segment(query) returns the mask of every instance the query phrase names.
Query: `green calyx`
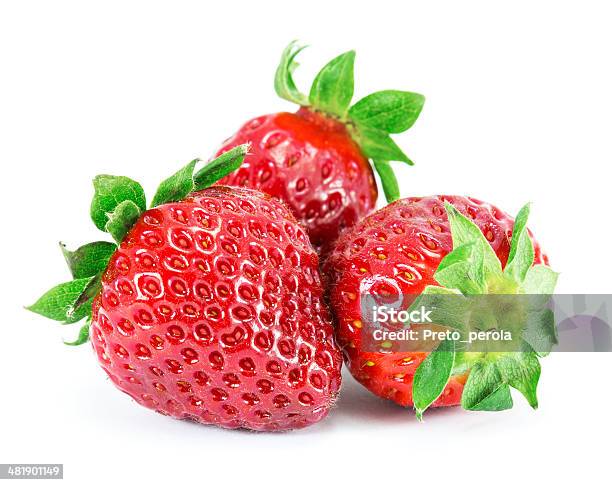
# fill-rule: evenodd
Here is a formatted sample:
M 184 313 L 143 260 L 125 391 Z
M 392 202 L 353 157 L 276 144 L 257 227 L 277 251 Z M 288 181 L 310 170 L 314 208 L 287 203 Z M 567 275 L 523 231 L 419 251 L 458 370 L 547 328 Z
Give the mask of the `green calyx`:
M 293 41 L 283 52 L 275 77 L 275 90 L 281 98 L 312 109 L 345 123 L 349 131 L 364 153 L 371 160 L 380 178 L 387 201 L 392 202 L 400 197 L 399 187 L 390 162 L 397 161 L 414 165 L 393 140 L 390 135 L 404 132 L 412 126 L 421 112 L 425 99 L 421 94 L 406 91 L 390 90 L 379 91 L 366 96 L 351 106 L 354 89 L 354 69 L 355 51 L 349 51 L 338 56 L 325 65 L 315 77 L 308 96 L 301 93 L 294 82 L 293 73 L 297 66 L 296 57 L 304 48 Z
M 73 279 L 55 286 L 45 293 L 33 304 L 25 308 L 66 325 L 84 321 L 76 339 L 64 344 L 74 346 L 83 344 L 88 340 L 92 311 L 92 302 L 101 289 L 101 278 L 113 254 L 132 227 L 146 209 L 146 201 L 144 189 L 139 183 L 127 177 L 119 176 L 99 175 L 93 180 L 94 194 L 90 210 L 90 216 L 96 227 L 110 235 L 116 242 L 100 241 L 88 243 L 73 251 L 68 250 L 64 244 L 59 244 Z M 210 186 L 239 167 L 248 153 L 249 145 L 245 144 L 229 150 L 196 171 L 197 159 L 191 162 L 160 184 L 152 200 L 151 207 L 182 200 L 192 192 L 202 190 Z
M 451 230 L 454 249 L 441 262 L 434 276 L 440 286 L 428 286 L 413 302 L 411 310 L 424 306 L 431 310 L 431 321 L 442 328 L 454 332 L 459 338 L 442 337 L 436 349 L 428 355 L 415 372 L 413 384 L 413 400 L 417 418 L 422 419 L 423 412 L 440 397 L 451 378 L 469 372 L 460 403 L 465 410 L 498 411 L 511 408 L 513 403 L 509 388 L 517 389 L 534 409 L 538 406 L 536 390 L 541 371 L 539 358 L 548 354 L 557 341 L 555 322 L 548 304 L 559 276 L 546 265 L 534 265 L 534 248 L 526 226 L 529 213 L 529 205 L 524 206 L 516 217 L 508 260 L 504 268 L 480 229 L 450 204 L 445 203 Z M 493 334 L 506 335 L 508 342 L 473 342 L 473 336 L 484 339 Z

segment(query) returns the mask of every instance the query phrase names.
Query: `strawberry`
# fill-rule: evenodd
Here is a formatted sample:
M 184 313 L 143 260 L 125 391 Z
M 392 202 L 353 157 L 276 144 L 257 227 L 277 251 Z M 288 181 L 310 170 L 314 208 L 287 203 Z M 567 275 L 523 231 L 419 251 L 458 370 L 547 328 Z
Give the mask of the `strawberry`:
M 389 90 L 372 93 L 350 107 L 353 91 L 353 71 L 355 52 L 349 51 L 333 59 L 317 74 L 308 97 L 298 91 L 292 77 L 296 65 L 295 58 L 302 48 L 293 42 L 284 50 L 275 78 L 275 88 L 278 96 L 301 106 L 295 113 L 282 112 L 254 118 L 243 125 L 219 150 L 218 155 L 239 144 L 251 142 L 252 154 L 240 169 L 221 180 L 222 184 L 244 186 L 260 190 L 285 201 L 297 217 L 306 227 L 312 243 L 325 253 L 342 229 L 350 227 L 374 208 L 378 192 L 369 159 L 379 175 L 388 202 L 399 198 L 398 185 L 389 161 L 398 161 L 413 165 L 410 160 L 388 135 L 407 131 L 418 118 L 425 98 L 417 93 Z
M 95 193 L 90 212 L 96 226 L 110 233 L 118 243 L 98 242 L 86 245 L 73 252 L 63 249 L 75 280 L 55 286 L 28 309 L 67 324 L 87 319 L 74 345 L 84 343 L 89 335 L 100 364 L 114 385 L 142 405 L 165 415 L 231 428 L 246 428 L 254 430 L 286 430 L 311 425 L 325 417 L 333 404 L 340 385 L 341 356 L 335 342 L 318 270 L 318 257 L 301 226 L 282 202 L 252 189 L 209 186 L 242 162 L 246 147 L 240 145 L 194 174 L 195 160 L 161 184 L 148 211 L 142 186 L 127 177 L 98 176 L 94 181 Z
M 449 406 L 462 404 L 463 408 L 489 410 L 506 409 L 512 405 L 509 386 L 520 390 L 534 408 L 538 405 L 535 390 L 540 373 L 538 357 L 546 354 L 556 339 L 550 311 L 542 307 L 534 319 L 525 312 L 525 301 L 521 295 L 552 294 L 557 275 L 548 268 L 548 260 L 525 226 L 530 207 L 524 206 L 515 221 L 500 209 L 475 199 L 456 196 L 433 196 L 399 200 L 364 219 L 340 237 L 324 266 L 324 274 L 329 275 L 329 300 L 336 321 L 337 337 L 350 372 L 358 381 L 375 394 L 404 406 L 415 406 L 418 418 L 430 406 Z M 418 302 L 429 301 L 434 317 L 432 322 L 460 331 L 462 336 L 478 327 L 477 319 L 486 314 L 502 330 L 516 324 L 522 331 L 525 327 L 523 319 L 529 319 L 530 328 L 538 328 L 541 341 L 536 341 L 525 331 L 516 339 L 517 345 L 506 352 L 466 351 L 450 339 L 440 339 L 437 349 L 399 347 L 389 342 L 373 346 L 371 320 L 367 299 L 372 296 L 409 295 L 408 301 L 416 308 Z M 458 312 L 458 302 L 479 301 L 493 308 L 496 298 L 510 296 L 514 311 L 491 308 L 476 311 L 470 306 L 471 314 Z

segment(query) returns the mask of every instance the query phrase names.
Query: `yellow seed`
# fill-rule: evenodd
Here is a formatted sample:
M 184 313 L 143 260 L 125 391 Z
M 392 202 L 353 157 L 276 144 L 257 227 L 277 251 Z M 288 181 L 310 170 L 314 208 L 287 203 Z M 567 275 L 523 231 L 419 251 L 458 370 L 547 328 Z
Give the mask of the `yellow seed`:
M 365 365 L 369 367 L 371 367 L 375 365 L 376 364 L 372 361 L 369 360 L 365 362 Z
M 352 322 L 354 327 L 358 328 L 362 328 L 363 325 L 362 324 L 361 320 L 355 320 Z
M 388 341 L 385 341 L 381 343 L 381 347 L 385 349 L 391 348 L 392 346 L 392 342 Z
M 387 259 L 387 256 L 383 254 L 378 254 L 378 258 L 381 260 L 383 260 Z

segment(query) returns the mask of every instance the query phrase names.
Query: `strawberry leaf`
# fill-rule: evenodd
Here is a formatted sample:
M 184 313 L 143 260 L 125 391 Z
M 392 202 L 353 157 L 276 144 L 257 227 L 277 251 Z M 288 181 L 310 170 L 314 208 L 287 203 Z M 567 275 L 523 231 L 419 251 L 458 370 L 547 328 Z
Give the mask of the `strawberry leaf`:
M 90 315 L 93 298 L 101 291 L 102 287 L 101 281 L 102 279 L 102 271 L 93 277 L 92 277 L 77 300 L 75 302 L 72 308 L 67 312 L 67 316 L 70 321 L 69 323 L 73 323 L 82 319 L 84 315 Z M 83 310 L 83 308 L 90 310 L 88 312 Z
M 521 286 L 521 290 L 526 294 L 533 295 L 540 294 L 548 296 L 553 294 L 559 274 L 555 272 L 547 266 L 543 265 L 534 265 L 527 272 L 524 280 Z
M 73 324 L 78 322 L 86 318 L 90 318 L 92 314 L 93 297 L 81 303 L 75 303 L 75 306 L 67 312 L 65 322 L 62 322 L 62 324 Z
M 79 333 L 76 340 L 69 342 L 64 341 L 64 344 L 70 346 L 77 346 L 81 345 L 85 343 L 89 340 L 90 325 L 89 321 L 80 328 Z
M 361 99 L 350 108 L 348 113 L 350 118 L 357 123 L 372 128 L 381 130 L 387 133 L 400 133 L 409 129 L 417 119 L 423 107 L 425 100 L 424 96 L 416 93 L 393 90 L 386 90 L 373 93 Z
M 354 69 L 355 51 L 351 50 L 338 56 L 325 65 L 317 75 L 312 84 L 309 96 L 309 102 L 314 108 L 343 119 L 345 116 L 351 101 L 354 89 Z
M 468 410 L 475 411 L 500 411 L 509 409 L 513 407 L 513 402 L 509 386 L 503 383 L 497 390 L 487 396 Z
M 389 161 L 400 161 L 412 165 L 410 160 L 395 143 L 388 134 L 381 130 L 370 128 L 363 126 L 357 126 L 353 133 L 366 157 L 372 160 L 374 167 L 380 178 L 385 196 L 388 203 L 392 202 L 400 197 L 399 185 Z
M 483 272 L 486 282 L 492 277 L 497 279 L 501 274 L 501 263 L 478 226 L 463 215 L 457 209 L 446 201 L 445 206 L 451 228 L 451 232 L 454 248 L 467 244 L 473 243 L 481 246 L 483 258 Z
M 99 175 L 94 178 L 93 185 L 95 190 L 90 210 L 91 218 L 98 229 L 105 231 L 108 220 L 108 214 L 113 212 L 118 205 L 125 201 L 131 201 L 143 212 L 146 208 L 146 202 L 144 190 L 139 183 L 127 177 L 121 176 Z
M 455 344 L 453 340 L 448 339 L 442 341 L 436 350 L 430 353 L 417 369 L 414 375 L 413 386 L 413 401 L 417 418 L 421 421 L 423 413 L 442 393 L 450 378 L 454 364 L 455 354 Z
M 557 329 L 555 323 L 554 312 L 547 308 L 542 310 L 530 312 L 527 316 L 526 326 L 522 336 L 526 343 L 536 352 L 538 356 L 543 357 L 549 354 L 553 346 L 558 343 Z M 533 298 L 531 295 L 529 298 Z
M 459 290 L 464 294 L 483 294 L 486 290 L 486 283 L 484 275 L 484 252 L 481 244 L 475 242 L 471 242 L 459 246 L 443 258 L 438 267 L 434 276 L 437 282 L 443 286 L 449 288 L 455 288 Z
M 298 64 L 295 60 L 296 56 L 307 46 L 300 46 L 296 41 L 292 41 L 283 52 L 281 58 L 279 65 L 276 70 L 274 84 L 275 90 L 279 97 L 294 103 L 301 105 L 308 105 L 308 98 L 298 90 L 293 79 L 293 73 Z
M 477 361 L 472 367 L 467 381 L 463 390 L 461 402 L 463 408 L 468 410 L 479 411 L 499 411 L 511 408 L 513 404 L 507 384 L 503 382 L 502 376 L 493 362 Z
M 453 329 L 464 330 L 466 318 L 466 311 L 468 308 L 468 300 L 462 295 L 460 291 L 439 286 L 428 285 L 414 300 L 408 310 L 410 312 L 418 310 L 423 307 L 430 310 L 430 319 L 437 325 L 441 325 Z
M 400 161 L 413 166 L 413 163 L 403 152 L 387 133 L 381 130 L 375 129 L 360 125 L 357 125 L 357 136 L 361 149 L 368 158 L 378 161 Z
M 178 201 L 184 199 L 194 188 L 193 174 L 196 163 L 200 160 L 196 159 L 189 163 L 173 175 L 162 182 L 159 186 L 155 194 L 151 203 L 151 207 L 155 207 L 166 203 Z
M 64 283 L 59 284 L 48 291 L 43 295 L 32 305 L 26 308 L 31 311 L 51 319 L 62 322 L 66 322 L 69 320 L 68 313 L 73 307 L 89 283 L 92 278 L 80 278 Z
M 235 147 L 225 152 L 210 162 L 201 169 L 193 176 L 194 190 L 202 190 L 212 185 L 225 176 L 237 169 L 243 162 L 245 157 L 248 153 L 250 148 L 250 144 L 244 144 Z
M 84 278 L 93 276 L 105 269 L 111 256 L 117 247 L 115 244 L 105 241 L 98 241 L 83 245 L 74 251 L 69 251 L 64 244 L 60 242 L 60 246 L 69 268 L 74 279 Z
M 519 283 L 525 279 L 527 273 L 533 264 L 535 255 L 533 244 L 529 236 L 526 224 L 529 215 L 530 207 L 527 203 L 519 212 L 515 220 L 511 241 L 511 246 L 507 264 L 504 273 L 512 278 Z
M 538 404 L 536 390 L 541 371 L 541 367 L 537 355 L 531 351 L 526 350 L 519 352 L 510 352 L 504 353 L 494 362 L 503 381 L 522 393 L 533 408 L 537 410 Z
M 117 243 L 120 243 L 139 217 L 141 213 L 141 209 L 132 200 L 125 200 L 116 206 L 113 212 L 107 214 L 108 219 L 104 229 L 114 238 Z

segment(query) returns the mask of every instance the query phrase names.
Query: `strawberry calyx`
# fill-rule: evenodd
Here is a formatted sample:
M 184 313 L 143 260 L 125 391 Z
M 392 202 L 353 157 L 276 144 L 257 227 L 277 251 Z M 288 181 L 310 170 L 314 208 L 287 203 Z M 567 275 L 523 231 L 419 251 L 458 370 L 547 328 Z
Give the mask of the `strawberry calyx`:
M 541 369 L 539 358 L 546 356 L 557 342 L 557 336 L 553 313 L 547 306 L 559 276 L 546 265 L 534 265 L 534 247 L 526 226 L 530 207 L 525 205 L 515 219 L 508 261 L 504 267 L 477 225 L 447 202 L 445 206 L 451 229 L 453 249 L 440 263 L 434 277 L 439 286 L 428 285 L 411 305 L 411 309 L 430 307 L 433 322 L 460 335 L 459 339 L 441 338 L 438 346 L 420 365 L 415 372 L 413 384 L 413 400 L 417 418 L 421 420 L 424 411 L 440 397 L 452 376 L 469 374 L 462 394 L 461 405 L 466 410 L 500 411 L 511 408 L 513 403 L 509 388 L 517 389 L 534 409 L 538 406 L 536 391 Z M 507 332 L 512 338 L 509 344 L 483 344 L 471 345 L 470 335 L 486 336 L 488 332 Z
M 298 65 L 295 58 L 305 48 L 294 40 L 283 52 L 275 77 L 275 90 L 280 97 L 344 123 L 352 137 L 359 145 L 364 154 L 370 159 L 380 178 L 387 201 L 392 202 L 400 197 L 399 186 L 390 162 L 397 161 L 412 165 L 414 164 L 389 135 L 404 132 L 412 126 L 421 112 L 425 99 L 423 95 L 409 91 L 387 90 L 372 93 L 351 105 L 354 89 L 354 69 L 355 51 L 351 50 L 340 55 L 328 62 L 315 77 L 308 96 L 299 91 L 293 78 L 293 73 Z
M 92 316 L 92 304 L 101 287 L 102 275 L 106 268 L 111 257 L 133 225 L 147 209 L 146 199 L 144 190 L 138 182 L 123 176 L 99 175 L 94 178 L 94 194 L 90 208 L 90 216 L 96 227 L 112 236 L 114 242 L 98 241 L 85 244 L 73 251 L 68 250 L 64 243 L 59 244 L 73 279 L 59 284 L 50 289 L 26 309 L 64 324 L 73 324 L 85 320 L 75 341 L 63 343 L 73 346 L 85 343 L 89 338 L 89 328 Z M 249 144 L 243 144 L 225 152 L 196 171 L 196 165 L 201 161 L 196 158 L 160 184 L 150 204 L 150 208 L 184 199 L 188 194 L 205 189 L 235 170 L 241 165 L 249 150 Z

